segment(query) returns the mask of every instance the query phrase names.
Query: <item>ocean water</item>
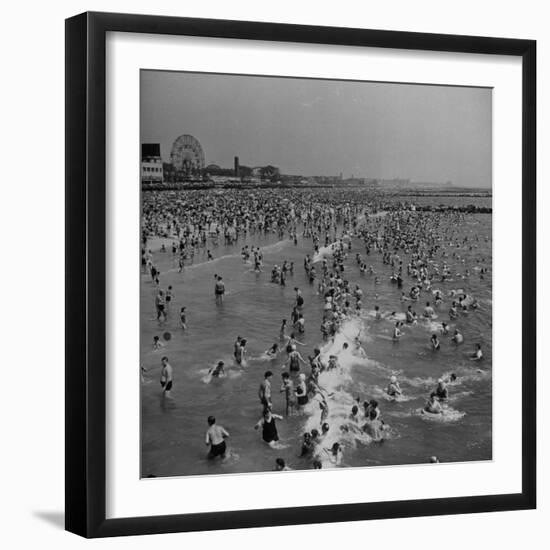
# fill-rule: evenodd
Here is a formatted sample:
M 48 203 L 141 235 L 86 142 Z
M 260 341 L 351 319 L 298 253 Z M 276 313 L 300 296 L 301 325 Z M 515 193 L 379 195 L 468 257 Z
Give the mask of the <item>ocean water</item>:
M 147 369 L 141 385 L 142 475 L 169 476 L 266 471 L 273 470 L 276 458 L 281 456 L 292 469 L 311 468 L 311 458 L 299 458 L 303 431 L 319 428 L 320 409 L 316 400 L 306 406 L 303 414 L 276 421 L 280 439 L 277 449 L 267 446 L 254 426 L 263 412 L 256 393 L 267 369 L 274 372 L 272 384 L 274 412 L 284 416 L 285 400 L 279 390 L 286 353 L 272 360 L 263 353 L 278 339 L 281 320 L 290 317 L 296 285 L 303 291 L 306 328 L 299 351 L 305 359 L 315 348 L 323 345 L 320 330 L 323 302 L 316 285 L 310 285 L 303 268 L 304 255 L 313 253 L 312 240 L 303 238 L 299 227 L 297 245 L 274 234 L 252 235 L 232 246 L 207 244 L 216 259 L 207 262 L 205 249 L 195 253 L 194 264 L 178 274 L 177 261 L 171 254 L 172 239 L 152 238 L 148 244 L 160 273 L 161 288 L 171 285 L 175 296 L 167 322 L 160 327 L 156 319 L 154 303 L 156 288 L 148 274 L 141 274 L 141 365 Z M 340 370 L 321 374 L 320 384 L 332 394 L 328 401 L 330 431 L 322 443 L 326 448 L 338 440 L 344 447 L 341 467 L 426 463 L 434 454 L 441 462 L 487 460 L 492 458 L 492 371 L 491 214 L 464 215 L 463 222 L 451 230 L 454 239 L 479 237 L 473 248 L 445 242 L 449 256 L 444 259 L 456 276 L 450 281 L 434 284 L 446 297 L 441 307 L 436 307 L 437 319 L 404 326 L 400 342 L 392 342 L 393 320 L 387 319 L 391 311 L 402 317 L 409 302 L 400 303 L 401 290 L 389 281 L 390 267 L 382 263 L 382 255 L 372 251 L 367 260 L 381 280 L 377 285 L 373 275 L 360 274 L 355 258 L 356 251 L 365 256 L 361 239 L 352 238 L 352 249 L 345 262 L 344 277 L 364 290 L 362 314 L 346 321 L 333 343 L 324 344 L 322 355 L 339 353 Z M 342 431 L 354 402 L 376 398 L 388 430 L 384 443 L 372 442 L 367 434 Z M 450 396 L 445 416 L 436 419 L 420 412 L 440 376 L 454 372 L 459 379 L 449 386 Z M 226 460 L 208 461 L 204 438 L 209 414 L 230 433 Z M 448 314 L 452 290 L 463 289 L 478 299 L 481 306 L 450 322 Z M 439 330 L 441 320 L 462 331 L 465 342 L 456 347 L 447 336 L 440 335 L 441 351 L 433 352 L 430 347 L 430 335 Z M 162 355 L 167 355 L 174 370 L 174 385 L 171 399 L 163 399 L 159 381 Z M 254 273 L 252 264 L 243 262 L 239 252 L 245 244 L 262 247 L 264 258 L 263 273 Z M 295 262 L 294 276 L 289 276 L 285 287 L 269 282 L 272 265 L 281 265 L 284 259 Z M 238 335 L 247 339 L 248 360 L 244 367 L 233 364 L 233 343 Z M 405 397 L 399 401 L 388 400 L 384 390 L 392 373 L 397 375 Z M 227 292 L 222 305 L 216 304 L 213 291 L 215 273 L 223 276 Z M 226 376 L 211 380 L 207 370 L 222 359 L 226 364 Z M 423 291 L 419 301 L 413 306 L 420 316 L 432 293 Z M 478 363 L 469 359 L 478 341 L 483 346 L 484 360 Z M 179 325 L 179 309 L 185 305 L 188 329 L 184 332 Z M 160 336 L 165 346 L 160 350 L 153 350 L 154 335 Z M 481 264 L 490 270 L 482 281 L 477 272 Z M 374 319 L 375 304 L 384 313 L 381 320 Z M 405 272 L 404 291 L 412 285 Z M 340 353 L 346 340 L 352 351 Z M 165 332 L 171 333 L 169 341 L 162 338 Z M 159 251 L 163 242 L 168 252 Z M 354 344 L 358 335 L 361 349 Z M 463 276 L 468 266 L 471 275 Z M 332 465 L 323 459 L 324 467 Z

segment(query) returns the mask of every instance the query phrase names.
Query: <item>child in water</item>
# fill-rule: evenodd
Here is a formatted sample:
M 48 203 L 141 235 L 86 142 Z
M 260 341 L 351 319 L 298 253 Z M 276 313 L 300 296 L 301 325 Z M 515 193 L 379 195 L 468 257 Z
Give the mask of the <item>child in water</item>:
M 217 365 L 209 370 L 209 375 L 210 373 L 212 377 L 216 377 L 216 378 L 222 375 L 225 376 L 224 363 L 223 361 L 219 361 Z
M 247 342 L 245 338 L 241 339 L 239 344 L 235 349 L 235 359 L 237 364 L 240 365 L 244 366 L 246 364 L 245 360 L 246 350 L 246 344 Z
M 441 405 L 437 397 L 436 392 L 432 392 L 429 399 L 426 404 L 423 410 L 426 412 L 433 414 L 442 414 L 443 410 Z
M 282 341 L 286 339 L 286 330 L 287 320 L 283 318 L 279 334 L 281 342 Z
M 402 391 L 397 380 L 396 375 L 395 377 L 394 375 L 390 377 L 390 381 L 387 387 L 386 392 L 389 396 L 394 397 L 396 397 L 402 395 Z
M 483 355 L 481 347 L 481 343 L 480 345 L 478 342 L 476 351 L 470 356 L 470 360 L 477 361 L 479 361 L 483 359 Z
M 297 398 L 297 402 L 298 406 L 302 407 L 307 404 L 308 400 L 306 382 L 305 383 L 306 377 L 302 372 L 299 376 L 299 381 L 296 387 L 295 393 Z
M 324 451 L 328 454 L 328 459 L 332 465 L 337 466 L 341 464 L 343 456 L 343 447 L 337 442 L 332 445 L 331 449 L 324 448 Z
M 153 348 L 154 350 L 158 350 L 165 346 L 164 345 L 162 341 L 160 340 L 159 336 L 154 336 L 153 339 Z
M 400 331 L 401 322 L 399 321 L 398 320 L 395 324 L 392 337 L 394 341 L 398 341 L 399 339 L 403 334 L 401 330 Z
M 274 343 L 268 350 L 266 350 L 265 354 L 272 358 L 276 357 L 279 351 L 279 347 L 278 343 Z

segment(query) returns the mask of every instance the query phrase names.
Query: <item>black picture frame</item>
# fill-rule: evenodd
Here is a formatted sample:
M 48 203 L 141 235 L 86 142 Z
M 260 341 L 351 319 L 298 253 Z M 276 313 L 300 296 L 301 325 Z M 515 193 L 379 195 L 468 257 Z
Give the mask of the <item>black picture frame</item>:
M 104 13 L 84 13 L 66 20 L 66 397 L 66 529 L 84 537 L 98 537 L 331 522 L 528 509 L 536 508 L 536 397 L 532 389 L 536 387 L 536 41 L 529 40 L 433 34 L 234 21 Z M 522 256 L 523 267 L 522 356 L 522 488 L 521 493 L 453 498 L 301 507 L 106 519 L 106 306 L 105 302 L 106 280 L 106 110 L 106 35 L 109 31 L 340 45 L 503 55 L 520 57 L 522 61 L 522 227 L 523 233 Z

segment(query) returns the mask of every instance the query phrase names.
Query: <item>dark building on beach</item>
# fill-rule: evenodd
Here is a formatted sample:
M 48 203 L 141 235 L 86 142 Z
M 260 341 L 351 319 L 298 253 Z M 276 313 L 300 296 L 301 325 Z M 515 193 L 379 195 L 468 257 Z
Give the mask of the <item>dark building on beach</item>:
M 141 180 L 142 184 L 160 183 L 162 184 L 164 180 L 163 175 L 163 165 L 160 153 L 160 144 L 142 143 L 141 158 Z

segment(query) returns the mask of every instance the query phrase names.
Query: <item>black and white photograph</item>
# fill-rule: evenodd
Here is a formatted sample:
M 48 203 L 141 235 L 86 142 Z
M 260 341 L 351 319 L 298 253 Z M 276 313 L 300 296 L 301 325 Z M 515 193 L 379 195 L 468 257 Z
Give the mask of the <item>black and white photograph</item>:
M 492 88 L 148 70 L 140 71 L 141 208 L 140 343 L 141 396 L 141 478 L 478 461 L 492 460 Z
M 550 346 L 545 346 L 550 298 L 545 272 L 550 271 L 550 160 L 550 109 L 544 107 L 550 91 L 550 36 L 544 3 L 465 0 L 448 10 L 435 0 L 380 2 L 254 2 L 249 0 L 194 2 L 88 2 L 8 2 L 3 33 L 3 183 L 4 288 L 2 508 L 4 520 L 0 536 L 4 548 L 88 549 L 99 538 L 104 549 L 148 549 L 158 540 L 163 549 L 280 550 L 290 545 L 300 548 L 387 547 L 390 540 L 411 550 L 486 548 L 517 550 L 529 539 L 545 540 L 550 517 L 550 485 L 541 472 L 550 456 L 549 420 Z

